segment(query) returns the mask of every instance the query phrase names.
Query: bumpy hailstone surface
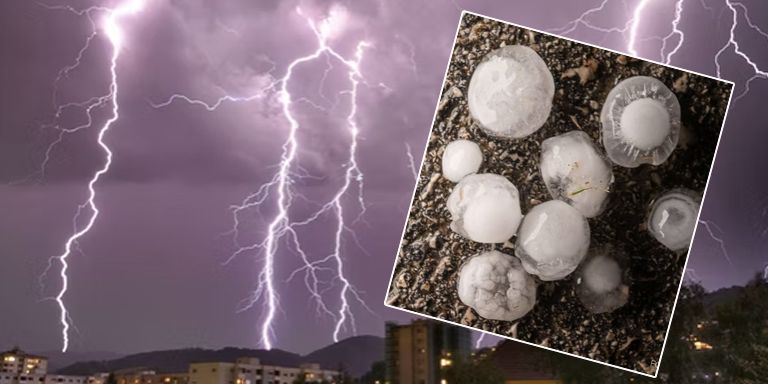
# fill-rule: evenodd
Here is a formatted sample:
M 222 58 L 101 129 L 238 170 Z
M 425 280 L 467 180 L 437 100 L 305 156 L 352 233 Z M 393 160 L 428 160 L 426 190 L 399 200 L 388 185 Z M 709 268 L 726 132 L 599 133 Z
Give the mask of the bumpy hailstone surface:
M 532 277 L 524 271 L 519 260 L 512 256 L 494 250 L 471 257 L 460 269 L 458 283 L 459 298 L 465 304 L 473 308 L 480 316 L 488 319 L 510 321 L 521 318 L 532 309 L 536 301 L 536 285 Z
M 601 313 L 610 312 L 622 306 L 627 302 L 629 289 L 626 285 L 622 284 L 622 278 L 623 272 L 618 262 L 609 256 L 602 254 L 588 259 L 580 271 L 577 281 L 577 291 L 581 302 L 587 309 L 594 313 Z
M 666 161 L 678 143 L 680 127 L 680 105 L 674 93 L 660 81 L 652 77 L 636 76 L 622 81 L 610 91 L 603 106 L 601 113 L 603 143 L 608 157 L 616 164 L 631 168 L 646 163 L 658 165 Z
M 465 177 L 455 186 L 447 201 L 448 209 L 452 216 L 451 229 L 470 240 L 482 243 L 502 243 L 511 238 L 516 232 L 522 219 L 518 190 L 509 180 L 502 176 L 494 174 L 473 174 Z
M 537 205 L 525 216 L 518 235 L 515 253 L 521 260 L 525 270 L 540 277 L 544 281 L 559 280 L 572 273 L 583 259 L 589 247 L 590 239 L 589 224 L 579 211 L 561 200 L 552 200 Z
M 610 163 L 603 156 L 587 134 L 582 131 L 571 131 L 564 134 L 552 137 L 543 141 L 540 165 L 541 174 L 549 192 L 553 198 L 565 201 L 581 212 L 584 216 L 589 218 L 594 217 L 601 213 L 606 206 L 609 190 L 614 178 Z
M 444 151 L 442 159 L 442 168 L 443 176 L 452 182 L 457 182 L 467 175 L 476 173 L 479 169 L 483 160 L 483 156 L 479 145 L 469 140 L 455 140 L 447 145 Z
M 701 198 L 696 192 L 686 189 L 676 189 L 668 192 L 656 199 L 652 205 L 647 224 L 648 229 L 657 240 L 668 248 L 674 251 L 684 250 L 689 246 L 697 221 Z
M 474 71 L 468 87 L 468 105 L 470 113 L 483 129 L 492 135 L 513 138 L 519 138 L 527 136 L 538 130 L 546 121 L 551 111 L 554 88 L 553 78 L 547 66 L 535 51 L 525 46 L 511 45 L 490 52 Z

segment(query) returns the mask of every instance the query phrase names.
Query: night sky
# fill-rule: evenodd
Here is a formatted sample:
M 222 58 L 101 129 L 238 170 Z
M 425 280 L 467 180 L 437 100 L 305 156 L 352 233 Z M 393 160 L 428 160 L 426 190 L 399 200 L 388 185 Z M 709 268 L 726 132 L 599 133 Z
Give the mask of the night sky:
M 214 111 L 181 102 L 162 108 L 152 107 L 178 92 L 213 103 L 221 95 L 249 96 L 284 74 L 290 62 L 315 50 L 318 40 L 297 8 L 318 23 L 332 13 L 339 18 L 329 44 L 346 58 L 353 58 L 358 41 L 370 42 L 359 69 L 364 80 L 358 91 L 356 122 L 360 130 L 357 160 L 364 176 L 365 211 L 356 203 L 357 189 L 343 198 L 347 227 L 342 245 L 345 273 L 372 311 L 352 302 L 358 334 L 383 334 L 385 320 L 406 321 L 412 316 L 382 306 L 414 183 L 405 146 L 410 146 L 418 164 L 421 157 L 462 8 L 541 30 L 571 29 L 568 22 L 602 1 L 473 2 L 359 1 L 340 2 L 148 0 L 144 11 L 121 21 L 125 39 L 118 66 L 120 117 L 104 139 L 115 154 L 111 169 L 96 187 L 100 217 L 70 259 L 70 287 L 65 299 L 77 330 L 72 331 L 72 350 L 128 352 L 184 347 L 259 346 L 260 307 L 236 313 L 255 287 L 262 260 L 258 254 L 244 254 L 225 264 L 234 251 L 231 207 L 273 177 L 288 128 L 275 92 L 247 102 L 226 103 Z M 89 18 L 24 0 L 0 1 L 0 212 L 0 350 L 18 344 L 29 350 L 53 350 L 61 347 L 58 307 L 49 299 L 60 287 L 57 262 L 45 278 L 38 280 L 51 256 L 59 255 L 73 228 L 72 216 L 86 195 L 86 183 L 105 160 L 95 138 L 109 115 L 109 108 L 95 108 L 93 126 L 68 135 L 51 151 L 45 173 L 39 173 L 48 145 L 57 138 L 56 126 L 73 128 L 87 119 L 82 109 L 70 108 L 57 117 L 55 106 L 106 94 L 109 84 L 109 42 L 101 32 L 93 39 L 80 64 L 54 86 L 58 72 L 72 63 L 90 33 Z M 699 226 L 688 265 L 708 290 L 744 283 L 768 262 L 763 250 L 768 240 L 768 186 L 761 176 L 767 154 L 763 112 L 768 86 L 764 77 L 753 80 L 747 94 L 744 86 L 755 70 L 730 47 L 720 56 L 721 76 L 737 84 L 716 158 L 702 214 L 733 261 L 727 262 L 720 243 Z M 301 125 L 295 188 L 303 195 L 290 210 L 291 219 L 300 220 L 329 200 L 342 184 L 350 142 L 344 119 L 350 110 L 349 81 L 343 65 L 323 58 L 298 66 L 288 89 L 297 101 L 293 110 Z M 300 264 L 297 254 L 287 247 L 276 255 L 275 272 L 281 307 L 275 322 L 276 347 L 302 353 L 330 344 L 334 322 L 309 297 L 301 277 L 285 281 Z M 715 54 L 728 40 L 733 15 L 724 0 L 687 1 L 678 27 L 686 33 L 684 43 L 672 59 L 672 65 L 715 76 Z M 754 29 L 748 26 L 741 7 L 735 35 L 741 48 L 762 71 L 768 69 L 768 18 L 768 2 L 745 0 Z M 641 57 L 660 61 L 661 38 L 671 32 L 674 2 L 648 0 L 639 24 L 636 47 Z M 326 257 L 332 249 L 332 217 L 324 217 L 301 230 L 303 248 L 314 260 Z M 611 1 L 585 19 L 592 27 L 624 29 L 638 0 Z M 568 37 L 627 52 L 627 32 L 602 32 L 581 23 Z M 248 241 L 260 241 L 276 206 L 269 203 L 244 217 L 241 234 Z M 339 281 L 325 273 L 327 305 L 338 308 Z M 66 3 L 78 10 L 95 4 L 113 7 L 120 1 L 98 3 L 75 1 Z M 342 338 L 354 334 L 349 326 L 341 334 Z

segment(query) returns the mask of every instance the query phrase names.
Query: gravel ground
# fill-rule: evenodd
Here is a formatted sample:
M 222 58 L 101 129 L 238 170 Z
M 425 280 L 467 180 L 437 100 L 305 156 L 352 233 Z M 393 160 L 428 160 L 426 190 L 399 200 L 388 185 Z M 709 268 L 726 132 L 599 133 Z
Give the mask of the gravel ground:
M 387 300 L 388 305 L 459 323 L 623 367 L 652 374 L 659 359 L 687 254 L 675 254 L 657 243 L 645 229 L 644 221 L 651 201 L 662 192 L 675 187 L 687 187 L 703 194 L 732 86 L 728 84 L 472 15 L 465 15 L 461 24 L 418 183 Z M 654 76 L 675 92 L 681 105 L 683 127 L 678 147 L 664 164 L 655 167 L 647 165 L 632 169 L 613 166 L 615 180 L 606 211 L 590 221 L 592 246 L 608 245 L 625 252 L 628 269 L 624 275 L 630 286 L 629 303 L 612 313 L 595 315 L 583 308 L 576 295 L 573 274 L 564 280 L 539 283 L 537 306 L 518 322 L 485 320 L 460 302 L 457 292 L 458 269 L 468 257 L 493 248 L 514 255 L 514 242 L 496 245 L 474 243 L 452 232 L 446 202 L 454 184 L 441 176 L 441 155 L 446 144 L 461 137 L 472 140 L 481 145 L 486 160 L 479 171 L 500 174 L 511 180 L 520 189 L 523 213 L 541 202 L 551 199 L 538 170 L 541 142 L 546 138 L 575 129 L 584 130 L 602 149 L 599 117 L 602 104 L 611 88 L 621 80 L 636 75 Z M 472 72 L 483 57 L 492 50 L 510 44 L 527 45 L 539 53 L 553 74 L 556 88 L 552 113 L 542 129 L 521 141 L 492 138 L 478 128 L 469 115 L 465 95 Z

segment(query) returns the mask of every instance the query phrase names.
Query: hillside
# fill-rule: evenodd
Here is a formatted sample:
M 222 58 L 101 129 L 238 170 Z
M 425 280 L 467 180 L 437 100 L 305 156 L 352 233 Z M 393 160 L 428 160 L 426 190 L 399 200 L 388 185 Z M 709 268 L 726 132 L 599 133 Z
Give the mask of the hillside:
M 355 336 L 317 350 L 305 356 L 280 350 L 245 349 L 229 347 L 217 350 L 195 348 L 145 352 L 107 360 L 96 360 L 74 363 L 58 370 L 58 374 L 87 375 L 103 372 L 112 372 L 117 370 L 140 367 L 153 370 L 160 373 L 170 373 L 187 372 L 189 364 L 200 362 L 233 362 L 240 357 L 252 357 L 259 358 L 263 364 L 286 366 L 297 366 L 303 363 L 317 363 L 326 369 L 338 369 L 342 367 L 355 378 L 367 372 L 373 362 L 384 359 L 384 339 L 376 336 Z

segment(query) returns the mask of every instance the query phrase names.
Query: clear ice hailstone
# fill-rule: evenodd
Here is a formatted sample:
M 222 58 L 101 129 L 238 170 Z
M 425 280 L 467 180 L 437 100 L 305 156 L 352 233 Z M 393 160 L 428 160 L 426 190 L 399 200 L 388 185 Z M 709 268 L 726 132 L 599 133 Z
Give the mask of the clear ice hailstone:
M 626 304 L 628 298 L 629 290 L 628 286 L 623 283 L 623 272 L 621 267 L 616 260 L 604 253 L 600 253 L 595 256 L 588 258 L 581 269 L 577 281 L 577 293 L 583 305 L 590 311 L 594 313 L 601 313 L 610 312 Z
M 536 52 L 529 47 L 518 45 L 510 45 L 495 50 L 489 53 L 476 68 L 471 78 L 468 89 L 468 105 L 471 115 L 485 131 L 495 136 L 514 138 L 522 138 L 535 132 L 545 123 L 550 113 L 555 88 L 553 78 L 546 64 Z
M 624 167 L 633 168 L 645 163 L 656 165 L 664 163 L 678 144 L 681 114 L 679 103 L 674 93 L 660 81 L 651 77 L 637 76 L 623 80 L 610 91 L 602 108 L 601 115 L 603 143 L 608 157 L 615 163 Z
M 476 173 L 479 169 L 483 160 L 483 156 L 479 145 L 474 142 L 467 140 L 455 140 L 448 144 L 443 152 L 442 161 L 442 168 L 443 176 L 453 182 L 457 182 L 467 175 Z
M 697 221 L 701 198 L 699 194 L 691 190 L 679 188 L 669 191 L 655 200 L 652 205 L 648 220 L 647 227 L 650 232 L 658 241 L 671 250 L 677 251 L 686 249 L 690 244 Z
M 592 218 L 601 213 L 607 204 L 607 198 L 613 179 L 611 165 L 602 155 L 589 136 L 584 131 L 571 131 L 564 134 L 552 137 L 543 141 L 540 165 L 541 174 L 549 192 L 553 198 L 565 201 L 581 212 L 585 217 Z
M 560 200 L 551 200 L 535 206 L 524 218 L 519 232 L 515 249 L 516 254 L 521 260 L 525 270 L 545 281 L 560 280 L 574 271 L 587 253 L 590 241 L 590 232 L 589 225 L 586 219 L 580 212 L 570 205 Z
M 471 257 L 459 270 L 458 291 L 460 300 L 466 305 L 471 306 L 482 318 L 497 320 L 511 321 L 521 318 L 534 307 L 536 300 L 536 285 L 533 278 L 524 271 L 519 260 L 512 256 L 494 250 Z
M 512 237 L 516 232 L 522 219 L 518 190 L 509 180 L 502 176 L 494 174 L 474 174 L 465 177 L 455 186 L 447 201 L 448 209 L 452 216 L 451 229 L 457 233 L 471 240 L 482 243 L 503 243 Z

